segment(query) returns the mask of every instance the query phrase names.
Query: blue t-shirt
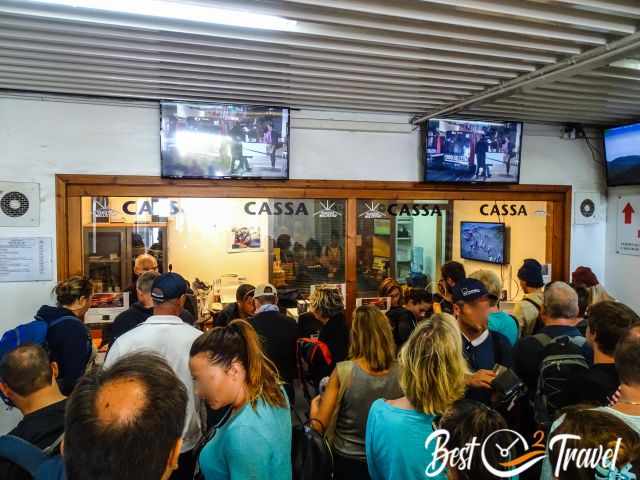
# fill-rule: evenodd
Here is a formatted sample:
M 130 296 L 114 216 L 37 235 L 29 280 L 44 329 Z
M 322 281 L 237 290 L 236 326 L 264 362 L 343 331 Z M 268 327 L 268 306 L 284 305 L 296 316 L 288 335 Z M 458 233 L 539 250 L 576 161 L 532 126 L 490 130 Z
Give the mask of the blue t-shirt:
M 512 346 L 514 346 L 518 339 L 518 328 L 515 319 L 505 312 L 500 311 L 498 312 L 493 312 L 489 314 L 488 324 L 488 328 L 492 331 L 500 333 L 507 338 Z
M 448 477 L 444 472 L 437 476 L 429 477 L 425 473 L 428 465 L 433 461 L 433 443 L 428 450 L 425 446 L 426 439 L 433 431 L 432 423 L 435 417 L 417 411 L 401 409 L 387 403 L 382 399 L 378 399 L 373 403 L 369 412 L 366 430 L 366 455 L 369 473 L 372 480 L 398 480 L 434 478 L 438 480 L 444 480 Z
M 206 480 L 290 480 L 292 476 L 291 453 L 291 416 L 289 408 L 281 408 L 269 406 L 262 400 L 258 400 L 255 411 L 248 403 L 225 424 L 219 428 L 214 437 L 204 447 L 199 458 L 200 469 Z

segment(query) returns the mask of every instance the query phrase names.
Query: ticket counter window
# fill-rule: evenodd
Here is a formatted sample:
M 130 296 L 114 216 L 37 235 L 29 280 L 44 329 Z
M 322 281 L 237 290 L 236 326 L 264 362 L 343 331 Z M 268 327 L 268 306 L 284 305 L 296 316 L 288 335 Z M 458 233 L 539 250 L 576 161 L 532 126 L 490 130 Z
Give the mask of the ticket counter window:
M 374 297 L 378 295 L 378 287 L 385 278 L 394 278 L 398 283 L 419 288 L 429 288 L 441 266 L 451 254 L 451 235 L 446 233 L 451 229 L 451 204 L 446 201 L 410 201 L 358 200 L 357 245 L 357 297 Z
M 243 283 L 257 284 L 268 282 L 276 286 L 284 299 L 294 306 L 297 298 L 307 298 L 313 284 L 345 282 L 345 200 L 242 198 L 217 198 L 83 197 L 82 202 L 82 223 L 83 273 L 91 278 L 98 292 L 120 292 L 131 286 L 134 279 L 134 260 L 139 255 L 145 253 L 155 256 L 160 271 L 173 271 L 181 274 L 195 287 L 207 289 L 208 300 L 202 302 L 205 309 L 216 308 L 223 304 L 234 302 L 236 288 Z

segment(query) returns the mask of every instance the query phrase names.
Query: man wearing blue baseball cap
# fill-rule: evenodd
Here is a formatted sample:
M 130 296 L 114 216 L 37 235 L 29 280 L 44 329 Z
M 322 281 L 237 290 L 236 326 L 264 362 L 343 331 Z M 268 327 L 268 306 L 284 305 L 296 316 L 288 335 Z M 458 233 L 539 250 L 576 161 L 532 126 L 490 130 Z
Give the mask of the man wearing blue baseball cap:
M 111 348 L 105 361 L 105 369 L 124 356 L 135 351 L 149 351 L 159 354 L 164 358 L 187 388 L 188 398 L 187 414 L 183 437 L 183 443 L 178 468 L 171 476 L 171 480 L 193 479 L 196 459 L 193 451 L 202 436 L 201 414 L 204 414 L 204 407 L 195 394 L 194 384 L 189 367 L 189 352 L 194 341 L 203 333 L 184 322 L 180 317 L 184 307 L 188 285 L 184 278 L 176 273 L 166 273 L 157 277 L 153 282 L 151 289 L 151 295 L 154 305 L 153 315 L 136 327 L 118 338 Z
M 496 365 L 511 367 L 512 363 L 512 348 L 507 338 L 502 334 L 488 330 L 489 304 L 488 293 L 483 283 L 473 278 L 466 278 L 457 283 L 452 289 L 453 311 L 459 325 L 462 334 L 463 352 L 472 373 L 467 380 L 467 397 L 487 404 L 491 403 L 492 388 L 491 383 L 496 376 L 494 372 Z

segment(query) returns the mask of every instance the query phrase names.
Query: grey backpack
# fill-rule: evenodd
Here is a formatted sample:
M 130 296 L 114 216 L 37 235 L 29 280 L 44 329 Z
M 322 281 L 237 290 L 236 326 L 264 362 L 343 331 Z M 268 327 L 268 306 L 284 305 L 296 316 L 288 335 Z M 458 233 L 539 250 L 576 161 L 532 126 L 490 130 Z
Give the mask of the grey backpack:
M 543 346 L 543 351 L 537 386 L 534 399 L 534 413 L 536 422 L 543 426 L 550 426 L 555 419 L 558 410 L 571 404 L 571 400 L 569 388 L 570 382 L 575 376 L 588 370 L 589 366 L 583 354 L 582 348 L 587 340 L 581 336 L 571 337 L 567 336 L 551 337 L 543 333 L 532 336 Z

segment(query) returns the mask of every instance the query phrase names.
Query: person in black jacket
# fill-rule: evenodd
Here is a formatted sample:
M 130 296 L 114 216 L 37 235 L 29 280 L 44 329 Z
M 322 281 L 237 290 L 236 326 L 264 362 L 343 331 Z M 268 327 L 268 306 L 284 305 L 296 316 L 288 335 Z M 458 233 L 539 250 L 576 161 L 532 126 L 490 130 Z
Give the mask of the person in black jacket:
M 344 302 L 341 292 L 338 288 L 318 286 L 310 298 L 310 311 L 322 325 L 317 338 L 328 346 L 332 357 L 332 362 L 329 366 L 319 362 L 312 366 L 312 375 L 316 386 L 320 383 L 321 379 L 330 375 L 337 363 L 347 359 L 350 345 L 350 335 L 345 316 Z
M 117 339 L 119 337 L 131 330 L 153 315 L 154 304 L 151 295 L 151 289 L 153 282 L 160 274 L 155 271 L 147 271 L 138 277 L 136 284 L 136 288 L 138 301 L 132 304 L 129 309 L 119 314 L 111 325 L 105 329 L 105 337 L 102 343 L 111 347 Z M 183 310 L 179 317 L 185 322 L 191 326 L 194 322 L 194 318 L 187 310 Z
M 90 307 L 91 296 L 93 292 L 92 285 L 89 279 L 83 277 L 75 276 L 59 283 L 53 290 L 58 303 L 56 307 L 45 305 L 38 310 L 35 318 L 47 322 L 49 326 L 47 333 L 47 346 L 50 353 L 51 361 L 55 361 L 59 367 L 59 375 L 58 382 L 63 395 L 69 395 L 78 380 L 85 372 L 94 355 L 89 331 L 83 322 L 86 313 Z
M 219 327 L 217 326 L 226 327 L 233 319 L 242 319 L 246 320 L 255 313 L 254 296 L 255 286 L 248 284 L 241 284 L 236 291 L 236 302 L 228 305 L 217 315 L 214 321 L 214 326 Z
M 424 289 L 408 289 L 403 296 L 405 303 L 402 307 L 396 308 L 387 312 L 387 317 L 391 325 L 396 346 L 398 351 L 411 334 L 420 321 L 431 316 L 432 312 L 432 295 Z
M 485 138 L 484 134 L 481 134 L 479 139 L 476 144 L 475 149 L 476 158 L 477 162 L 475 173 L 476 178 L 480 176 L 480 169 L 482 169 L 482 176 L 486 179 L 488 175 L 486 163 L 486 155 L 488 151 L 488 144 Z
M 298 335 L 298 330 L 295 320 L 282 314 L 277 306 L 278 300 L 276 287 L 269 284 L 261 284 L 256 287 L 254 293 L 254 301 L 256 309 L 255 315 L 249 321 L 256 331 L 262 342 L 265 354 L 276 366 L 280 377 L 285 382 L 284 387 L 291 405 L 294 405 L 295 396 L 292 382 L 296 375 L 296 350 Z
M 571 404 L 591 404 L 599 406 L 608 406 L 614 394 L 621 384 L 615 364 L 614 353 L 617 345 L 631 327 L 640 325 L 640 317 L 630 308 L 622 303 L 610 301 L 602 301 L 591 306 L 588 315 L 587 342 L 592 346 L 594 353 L 594 359 L 593 366 L 587 371 L 579 373 L 569 381 L 568 387 Z
M 56 379 L 59 367 L 54 363 L 50 363 L 49 358 L 44 348 L 38 345 L 31 344 L 21 346 L 7 353 L 0 363 L 0 391 L 20 410 L 24 417 L 20 422 L 9 434 L 25 440 L 42 449 L 51 447 L 53 452 L 58 452 L 64 428 L 66 398 L 61 394 Z M 0 477 L 4 480 L 24 480 L 33 478 L 25 471 L 8 461 L 0 460 Z

